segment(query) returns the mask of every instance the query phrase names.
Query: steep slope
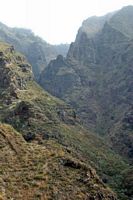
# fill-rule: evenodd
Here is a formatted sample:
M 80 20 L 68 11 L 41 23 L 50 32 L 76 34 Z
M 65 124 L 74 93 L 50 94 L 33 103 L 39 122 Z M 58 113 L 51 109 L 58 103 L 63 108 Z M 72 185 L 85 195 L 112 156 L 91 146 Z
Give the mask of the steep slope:
M 94 17 L 85 21 L 79 31 L 75 41 L 71 45 L 66 59 L 59 59 L 59 57 L 55 60 L 51 62 L 41 75 L 40 79 L 40 83 L 47 91 L 56 96 L 61 98 L 75 107 L 82 122 L 90 129 L 102 135 L 106 135 L 106 138 L 115 150 L 131 161 L 133 158 L 133 144 L 132 131 L 133 133 L 132 124 L 132 114 L 133 91 L 132 87 L 133 83 L 133 69 L 132 64 L 133 58 L 132 54 L 133 50 L 133 39 L 132 35 L 133 29 L 133 22 L 130 20 L 133 16 L 133 6 L 128 6 L 115 13 L 98 18 Z M 130 113 L 130 119 L 126 121 L 127 126 L 124 126 L 127 113 Z
M 1 23 L 0 24 L 0 41 L 3 41 L 13 45 L 15 48 L 26 56 L 30 64 L 32 65 L 34 74 L 36 79 L 38 79 L 38 77 L 43 68 L 44 69 L 51 59 L 55 59 L 58 54 L 63 54 L 61 55 L 66 56 L 67 50 L 68 52 L 69 45 L 65 44 L 57 45 L 51 45 L 46 42 L 42 39 L 37 36 L 35 36 L 33 32 L 31 30 L 19 28 L 11 28 Z
M 99 179 L 94 170 L 88 167 L 83 163 L 75 159 L 68 153 L 62 148 L 62 146 L 52 141 L 49 141 L 43 146 L 31 143 L 29 144 L 25 142 L 21 135 L 9 126 L 1 124 L 0 127 L 0 159 L 1 163 L 0 178 L 0 191 L 3 199 L 27 199 L 25 200 L 34 199 L 61 199 L 59 200 L 68 199 L 92 199 L 92 198 L 97 200 L 101 199 L 109 199 L 114 200 L 116 199 L 109 189 L 107 189 L 103 183 Z
M 53 97 L 39 87 L 34 81 L 30 65 L 25 60 L 22 56 L 14 51 L 13 47 L 0 43 L 0 73 L 1 77 L 0 86 L 0 121 L 5 122 L 11 125 L 22 134 L 25 140 L 30 143 L 34 143 L 43 147 L 48 143 L 54 143 L 60 148 L 62 145 L 63 150 L 73 158 L 77 160 L 76 163 L 83 163 L 89 167 L 90 165 L 96 170 L 103 182 L 111 186 L 118 195 L 120 199 L 128 198 L 126 193 L 128 190 L 123 183 L 123 174 L 125 170 L 128 170 L 128 164 L 122 160 L 120 156 L 116 155 L 105 143 L 101 138 L 84 129 L 80 124 L 80 122 L 75 112 L 71 107 L 60 100 Z M 65 165 L 69 167 L 75 168 L 73 161 L 65 159 Z M 99 197 L 92 195 L 93 200 L 102 198 L 109 199 L 114 198 L 103 194 L 103 197 Z M 86 194 L 86 188 L 80 198 L 83 199 Z M 79 198 L 73 194 L 70 198 L 71 199 Z M 76 175 L 72 175 L 72 179 L 78 176 Z M 55 179 L 52 179 L 53 182 L 57 178 L 55 174 Z M 94 188 L 94 193 L 98 190 Z M 61 195 L 66 195 L 64 191 Z M 83 188 L 80 186 L 76 185 L 76 187 Z M 69 184 L 71 181 L 68 177 Z M 89 195 L 92 194 L 90 190 Z M 60 199 L 64 197 L 60 196 Z

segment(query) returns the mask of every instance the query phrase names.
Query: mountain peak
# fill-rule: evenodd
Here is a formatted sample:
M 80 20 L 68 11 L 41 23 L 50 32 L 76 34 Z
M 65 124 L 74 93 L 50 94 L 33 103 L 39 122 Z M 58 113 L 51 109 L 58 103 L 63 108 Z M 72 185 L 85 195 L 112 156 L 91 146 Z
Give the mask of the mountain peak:
M 129 11 L 127 12 L 132 11 L 133 11 L 133 5 L 127 5 L 129 6 L 125 6 L 120 10 L 123 11 Z
M 130 38 L 133 38 L 133 21 L 130 19 L 133 19 L 133 6 L 127 6 L 125 7 L 124 7 L 120 10 L 115 13 L 109 21 L 110 25 L 114 28 L 118 30 L 126 36 Z
M 88 34 L 86 35 L 90 38 L 94 37 L 96 33 L 98 33 L 103 27 L 106 22 L 108 22 L 115 26 L 116 28 L 118 25 L 118 29 L 120 26 L 120 30 L 123 31 L 124 31 L 122 28 L 127 24 L 127 26 L 129 25 L 129 27 L 127 27 L 126 26 L 127 31 L 125 29 L 125 33 L 126 31 L 127 33 L 129 29 L 132 33 L 132 29 L 130 30 L 130 29 L 132 26 L 132 20 L 129 20 L 133 18 L 133 7 L 132 5 L 126 6 L 121 9 L 117 11 L 112 12 L 102 16 L 94 16 L 90 17 L 87 19 L 83 21 L 82 25 L 79 30 L 77 37 L 84 32 Z M 132 35 L 131 33 L 129 34 Z

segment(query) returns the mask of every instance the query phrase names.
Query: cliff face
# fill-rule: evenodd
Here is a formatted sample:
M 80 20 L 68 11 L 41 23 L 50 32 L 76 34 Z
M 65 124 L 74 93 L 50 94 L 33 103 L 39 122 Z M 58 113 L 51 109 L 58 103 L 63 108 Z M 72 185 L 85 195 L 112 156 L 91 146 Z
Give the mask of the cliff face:
M 55 59 L 58 54 L 62 54 L 65 57 L 68 50 L 69 45 L 51 45 L 46 42 L 42 39 L 37 36 L 35 36 L 33 32 L 30 30 L 18 28 L 10 28 L 5 25 L 1 23 L 0 24 L 0 41 L 6 42 L 12 45 L 19 51 L 25 55 L 28 61 L 32 66 L 34 75 L 36 79 L 37 80 L 41 71 L 44 69 L 51 59 Z
M 129 167 L 127 163 L 123 161 L 121 157 L 115 154 L 105 142 L 99 137 L 86 130 L 81 124 L 76 112 L 68 105 L 62 101 L 50 95 L 37 85 L 34 81 L 30 65 L 26 61 L 23 56 L 15 52 L 13 47 L 0 42 L 0 69 L 1 73 L 0 92 L 0 123 L 0 145 L 1 157 L 0 186 L 1 198 L 32 199 L 37 197 L 47 199 L 67 199 L 93 199 L 98 200 L 102 199 L 109 200 L 115 200 L 116 197 L 107 186 L 109 184 L 118 195 L 120 199 L 130 197 L 131 195 L 126 184 L 131 184 L 129 179 L 123 185 L 123 179 Z M 58 57 L 62 64 L 62 57 Z M 10 124 L 10 126 L 5 125 L 2 123 Z M 13 183 L 11 188 L 9 183 Z M 122 192 L 123 188 L 126 192 Z M 118 178 L 117 174 L 120 174 Z
M 132 87 L 133 83 L 133 69 L 132 64 L 133 58 L 132 54 L 133 50 L 133 38 L 132 34 L 133 30 L 133 22 L 130 20 L 133 16 L 133 6 L 128 6 L 117 12 L 99 18 L 93 17 L 85 21 L 80 29 L 76 38 L 75 42 L 71 44 L 67 57 L 61 65 L 58 61 L 58 57 L 54 62 L 53 60 L 40 76 L 40 83 L 47 91 L 56 96 L 61 98 L 75 107 L 78 114 L 83 124 L 92 130 L 102 135 L 106 135 L 106 137 L 111 143 L 115 150 L 129 159 L 132 160 L 133 156 L 132 152 L 133 148 L 132 143 L 132 129 L 121 128 L 124 126 L 124 120 L 127 112 L 132 112 L 133 91 Z M 56 65 L 56 73 L 54 71 Z M 126 137 L 122 136 L 126 134 Z

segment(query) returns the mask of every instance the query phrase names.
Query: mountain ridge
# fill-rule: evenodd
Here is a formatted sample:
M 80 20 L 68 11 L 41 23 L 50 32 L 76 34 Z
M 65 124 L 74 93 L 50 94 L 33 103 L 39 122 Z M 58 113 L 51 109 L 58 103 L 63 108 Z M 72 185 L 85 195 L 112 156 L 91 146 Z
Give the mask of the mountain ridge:
M 32 66 L 33 68 L 33 72 L 36 79 L 37 80 L 42 69 L 44 69 L 51 59 L 55 59 L 58 54 L 62 54 L 65 56 L 67 52 L 69 45 L 65 44 L 55 45 L 51 45 L 39 37 L 34 34 L 30 29 L 18 28 L 11 28 L 2 23 L 0 23 L 0 40 L 7 43 L 11 44 L 20 52 L 25 55 L 28 61 Z
M 123 122 L 127 112 L 132 111 L 132 105 L 133 93 L 131 85 L 132 85 L 132 51 L 133 47 L 131 31 L 133 29 L 130 26 L 131 21 L 127 24 L 127 19 L 130 19 L 133 12 L 133 5 L 122 9 L 114 13 L 106 22 L 106 15 L 104 18 L 105 22 L 99 32 L 92 34 L 93 37 L 88 37 L 87 32 L 92 27 L 88 27 L 87 31 L 82 31 L 82 26 L 76 38 L 75 42 L 71 44 L 66 58 L 62 63 L 62 65 L 58 64 L 58 59 L 50 63 L 43 72 L 40 77 L 40 84 L 50 93 L 64 100 L 72 105 L 76 110 L 83 124 L 93 131 L 109 137 L 109 141 L 112 141 L 113 148 L 127 159 L 132 160 L 132 148 L 133 150 L 132 141 L 132 128 L 125 131 Z M 112 130 L 112 126 L 114 127 L 121 123 L 120 134 L 113 135 L 111 140 L 111 133 L 115 132 L 118 127 Z M 123 29 L 117 24 L 118 18 L 124 27 Z M 127 123 L 131 127 L 132 123 L 130 119 Z M 64 74 L 59 73 L 63 70 L 65 70 Z M 54 67 L 58 70 L 54 73 Z M 125 137 L 121 136 L 125 133 L 127 133 Z M 117 144 L 115 141 L 115 135 L 117 138 Z M 117 19 L 114 26 L 114 19 Z M 118 143 L 124 138 L 121 144 Z M 126 29 L 126 27 L 130 27 L 130 29 Z M 128 8 L 131 11 L 128 13 Z M 126 23 L 123 23 L 125 19 Z
M 114 200 L 118 199 L 122 200 L 127 199 L 132 200 L 132 171 L 132 121 L 132 80 L 132 55 L 133 45 L 129 30 L 129 36 L 112 26 L 108 22 L 103 25 L 102 30 L 93 37 L 89 39 L 86 33 L 81 34 L 75 42 L 71 46 L 66 59 L 59 55 L 55 60 L 50 62 L 41 76 L 45 78 L 43 86 L 53 94 L 63 99 L 63 100 L 54 97 L 44 90 L 36 83 L 32 72 L 32 68 L 22 55 L 16 52 L 13 46 L 9 46 L 8 44 L 0 43 L 0 73 L 1 77 L 0 84 L 0 145 L 2 165 L 0 172 L 0 198 L 37 199 L 75 199 Z M 30 49 L 36 54 L 38 47 L 35 43 Z M 114 192 L 111 191 L 108 187 L 109 186 Z

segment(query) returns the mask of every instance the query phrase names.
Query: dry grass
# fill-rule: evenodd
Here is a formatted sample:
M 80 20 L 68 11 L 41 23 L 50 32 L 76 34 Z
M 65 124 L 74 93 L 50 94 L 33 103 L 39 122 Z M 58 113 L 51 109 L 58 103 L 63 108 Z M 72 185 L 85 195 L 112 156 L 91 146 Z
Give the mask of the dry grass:
M 103 195 L 103 199 L 107 200 L 113 198 L 113 193 L 108 189 L 105 186 L 99 179 L 95 171 L 88 166 L 81 162 L 75 158 L 65 150 L 62 146 L 58 144 L 53 141 L 49 141 L 43 146 L 38 145 L 33 143 L 26 143 L 20 134 L 18 133 L 10 126 L 1 124 L 0 127 L 0 162 L 1 166 L 0 173 L 0 191 L 4 197 L 4 199 L 27 200 L 31 200 L 38 199 L 42 200 L 55 199 L 61 200 L 70 199 L 74 200 L 77 199 L 82 200 L 87 198 L 87 196 L 99 198 L 98 196 L 99 194 Z

